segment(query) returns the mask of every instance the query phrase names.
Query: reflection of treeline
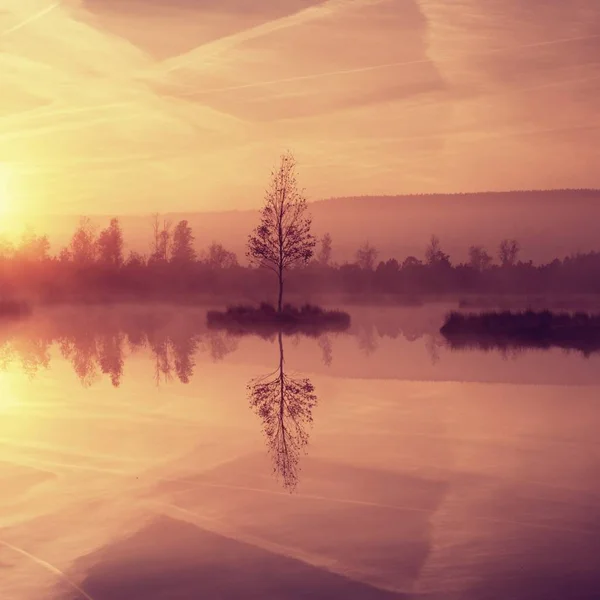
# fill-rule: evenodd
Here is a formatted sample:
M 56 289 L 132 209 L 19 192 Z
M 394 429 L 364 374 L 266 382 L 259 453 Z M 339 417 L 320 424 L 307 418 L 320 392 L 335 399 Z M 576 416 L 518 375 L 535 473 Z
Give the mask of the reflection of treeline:
M 96 312 L 89 310 L 84 313 L 77 311 L 66 311 L 49 319 L 45 323 L 31 322 L 32 327 L 16 327 L 0 330 L 0 369 L 5 368 L 12 362 L 18 362 L 25 372 L 32 375 L 49 366 L 52 346 L 56 346 L 63 358 L 69 361 L 83 385 L 91 385 L 102 375 L 108 376 L 115 387 L 119 386 L 123 378 L 125 363 L 128 358 L 143 351 L 150 355 L 156 384 L 176 379 L 183 383 L 189 383 L 195 371 L 197 354 L 201 352 L 208 354 L 214 361 L 221 360 L 237 348 L 237 339 L 227 333 L 207 330 L 204 323 L 204 314 L 175 319 L 169 314 L 152 313 L 137 315 L 132 311 L 124 315 L 110 315 L 103 311 Z
M 55 308 L 42 311 L 33 319 L 4 324 L 0 329 L 0 371 L 14 363 L 31 376 L 50 366 L 51 356 L 59 356 L 69 361 L 74 371 L 85 386 L 90 385 L 102 377 L 108 377 L 115 386 L 119 386 L 124 376 L 128 360 L 137 355 L 146 362 L 146 370 L 150 369 L 156 384 L 168 381 L 190 382 L 196 373 L 198 357 L 202 355 L 219 362 L 238 348 L 240 337 L 249 333 L 214 329 L 207 325 L 205 311 L 191 308 L 176 311 L 155 307 L 147 310 L 135 305 L 114 310 L 90 307 L 83 309 Z M 329 331 L 319 334 L 314 351 L 320 352 L 322 363 L 330 367 L 334 358 L 334 345 L 338 335 L 350 335 L 362 354 L 368 356 L 375 353 L 384 338 L 414 341 L 424 336 L 433 342 L 439 326 L 429 322 L 422 310 L 407 309 L 402 315 L 390 315 L 383 311 L 370 312 L 355 319 L 347 332 L 341 334 Z M 260 337 L 272 342 L 279 336 L 274 329 L 260 331 Z M 311 330 L 300 330 L 287 335 L 293 339 L 317 335 Z
M 68 245 L 53 255 L 47 237 L 26 233 L 16 245 L 0 240 L 0 294 L 32 294 L 45 300 L 135 298 L 181 298 L 194 294 L 254 297 L 258 291 L 272 288 L 273 282 L 267 270 L 241 266 L 236 255 L 214 242 L 203 252 L 197 252 L 193 233 L 186 220 L 173 225 L 156 217 L 149 229 L 149 248 L 147 253 L 125 252 L 126 244 L 118 219 L 111 220 L 107 228 L 97 232 L 89 220 L 83 219 Z M 411 256 L 380 261 L 377 248 L 367 242 L 358 249 L 354 261 L 341 264 L 333 263 L 333 242 L 328 234 L 321 239 L 313 260 L 307 266 L 290 270 L 286 283 L 288 292 L 302 294 L 310 293 L 385 294 L 417 294 L 453 292 L 494 293 L 600 293 L 600 251 L 575 255 L 538 265 L 522 260 L 519 242 L 503 239 L 494 256 L 481 246 L 470 246 L 468 261 L 456 263 L 443 251 L 440 241 L 434 235 L 426 247 L 422 258 Z

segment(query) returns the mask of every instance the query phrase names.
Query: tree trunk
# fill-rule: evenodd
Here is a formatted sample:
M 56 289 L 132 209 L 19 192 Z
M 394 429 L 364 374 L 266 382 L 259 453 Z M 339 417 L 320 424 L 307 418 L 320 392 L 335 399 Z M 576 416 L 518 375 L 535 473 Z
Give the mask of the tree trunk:
M 278 275 L 279 277 L 279 286 L 278 307 L 278 312 L 280 313 L 282 312 L 283 304 L 282 306 L 283 298 L 283 273 L 281 269 L 280 270 Z

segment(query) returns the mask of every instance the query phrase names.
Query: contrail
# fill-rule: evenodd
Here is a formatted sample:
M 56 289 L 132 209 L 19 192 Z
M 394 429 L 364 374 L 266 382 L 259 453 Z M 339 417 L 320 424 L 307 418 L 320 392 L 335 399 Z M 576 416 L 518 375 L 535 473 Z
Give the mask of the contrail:
M 28 558 L 48 570 L 62 579 L 72 588 L 87 600 L 95 600 L 76 584 L 72 581 L 60 570 L 49 563 L 35 556 L 20 548 L 6 542 L 0 540 L 0 545 L 1 545 L 19 554 Z
M 600 80 L 600 74 L 594 76 L 576 79 L 555 81 L 547 83 L 504 91 L 498 91 L 483 95 L 482 99 L 487 100 L 492 97 L 494 98 L 520 94 L 533 91 L 568 85 L 572 85 L 586 83 Z M 472 135 L 472 132 L 446 132 L 408 136 L 400 136 L 382 137 L 374 138 L 371 144 L 393 143 L 393 142 L 443 138 L 463 137 L 467 135 Z M 558 128 L 533 130 L 524 130 L 517 132 L 502 133 L 501 136 L 510 135 L 516 135 L 530 133 L 554 132 L 565 131 L 565 127 Z M 588 123 L 584 125 L 572 126 L 566 129 L 572 130 L 581 129 L 596 128 L 599 126 L 594 123 Z M 404 115 L 408 113 L 422 108 L 424 104 L 413 104 L 403 109 Z M 344 140 L 343 145 L 355 144 L 363 146 L 366 145 L 364 139 L 351 139 L 349 140 Z M 447 100 L 437 100 L 430 105 L 433 106 L 443 104 Z M 500 135 L 500 134 L 494 132 L 493 136 Z M 327 138 L 324 138 L 320 141 L 325 142 Z M 331 164 L 340 164 L 336 162 Z
M 90 112 L 109 110 L 115 108 L 123 108 L 133 106 L 134 102 L 116 102 L 96 105 L 84 106 L 80 106 L 71 108 L 67 107 L 59 109 L 47 109 L 23 111 L 19 113 L 13 114 L 8 116 L 0 117 L 0 122 L 29 120 L 42 119 L 49 117 L 66 116 Z
M 14 131 L 0 134 L 0 141 L 5 141 L 33 137 L 44 134 L 49 134 L 67 131 L 75 131 L 86 128 L 104 124 L 130 120 L 131 116 L 122 115 L 120 116 L 100 118 L 87 121 L 68 123 L 61 125 L 50 125 L 33 129 L 27 129 L 20 131 Z
M 321 4 L 310 6 L 299 11 L 220 38 L 202 45 L 184 54 L 164 62 L 162 73 L 167 74 L 184 67 L 195 59 L 199 58 L 198 53 L 211 54 L 232 48 L 244 42 L 251 40 L 285 29 L 296 26 L 331 15 L 340 9 L 377 4 L 384 0 L 326 0 Z
M 32 15 L 23 21 L 7 29 L 0 33 L 0 37 L 4 36 L 19 30 L 49 13 L 60 6 L 61 2 L 60 1 L 54 3 L 38 12 Z
M 197 91 L 180 94 L 185 97 L 206 95 L 216 93 L 254 88 L 278 84 L 320 79 L 328 77 L 348 75 L 413 65 L 434 63 L 430 58 L 409 61 L 399 61 L 342 70 L 333 71 L 262 81 Z M 599 38 L 600 34 L 585 36 L 557 39 L 511 47 L 507 47 L 482 51 L 479 55 L 491 55 L 503 52 L 555 45 L 584 40 Z M 437 60 L 436 63 L 453 62 L 454 58 Z M 473 53 L 464 53 L 463 56 L 468 56 Z

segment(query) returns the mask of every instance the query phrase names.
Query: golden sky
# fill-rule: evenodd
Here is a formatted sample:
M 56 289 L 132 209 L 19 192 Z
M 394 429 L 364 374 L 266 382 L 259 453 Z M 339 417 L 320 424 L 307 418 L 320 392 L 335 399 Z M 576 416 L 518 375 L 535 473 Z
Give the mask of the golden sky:
M 27 212 L 113 213 L 244 208 L 259 206 L 270 168 L 284 149 L 293 149 L 300 163 L 301 179 L 311 199 L 336 195 L 561 187 L 600 187 L 600 2 L 593 0 L 200 0 L 2 0 L 0 7 L 0 163 L 8 181 L 0 205 Z

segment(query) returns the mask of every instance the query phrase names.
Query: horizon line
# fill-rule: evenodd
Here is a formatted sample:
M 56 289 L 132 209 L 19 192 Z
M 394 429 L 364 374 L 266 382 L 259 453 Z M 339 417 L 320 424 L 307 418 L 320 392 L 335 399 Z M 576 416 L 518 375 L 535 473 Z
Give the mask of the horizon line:
M 516 195 L 528 193 L 533 194 L 553 194 L 569 192 L 600 194 L 600 188 L 593 188 L 589 187 L 577 188 L 540 188 L 457 192 L 420 192 L 393 194 L 366 194 L 322 197 L 314 200 L 307 200 L 308 205 L 333 201 L 368 199 L 394 199 L 428 197 L 447 197 L 512 194 Z M 123 212 L 119 213 L 105 212 L 37 212 L 36 217 L 88 217 L 121 216 L 130 217 L 151 216 L 157 213 L 162 216 L 167 215 L 214 214 L 246 213 L 260 211 L 260 205 L 255 208 L 237 208 L 216 210 L 212 209 L 205 210 L 197 209 L 160 212 L 161 211 L 139 212 Z M 27 216 L 27 213 L 11 212 L 8 216 Z

